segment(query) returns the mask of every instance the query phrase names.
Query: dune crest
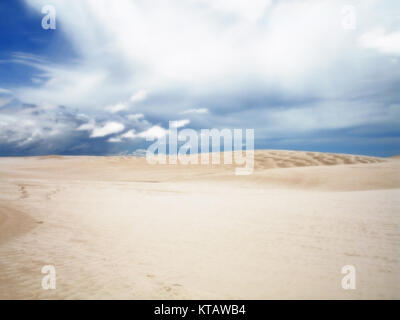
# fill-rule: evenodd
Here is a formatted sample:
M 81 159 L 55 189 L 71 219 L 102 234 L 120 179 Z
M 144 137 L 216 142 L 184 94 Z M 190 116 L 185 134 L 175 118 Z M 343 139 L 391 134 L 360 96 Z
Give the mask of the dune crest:
M 327 166 L 347 164 L 363 164 L 384 162 L 386 159 L 367 156 L 343 154 L 312 152 L 291 151 L 273 150 L 255 151 L 255 159 L 256 169 L 281 168 L 296 167 L 319 166 Z

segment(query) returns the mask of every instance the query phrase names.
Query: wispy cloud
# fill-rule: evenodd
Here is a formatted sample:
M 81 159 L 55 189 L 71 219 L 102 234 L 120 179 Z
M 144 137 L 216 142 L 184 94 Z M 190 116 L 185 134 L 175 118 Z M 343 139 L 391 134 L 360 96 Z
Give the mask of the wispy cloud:
M 195 108 L 191 109 L 185 110 L 181 113 L 184 114 L 204 114 L 208 113 L 208 109 L 206 108 Z
M 127 117 L 129 120 L 132 120 L 136 121 L 140 119 L 144 118 L 144 115 L 141 113 L 137 114 L 128 114 Z
M 110 121 L 112 122 L 108 122 L 103 126 L 99 127 L 95 127 L 92 131 L 90 137 L 93 138 L 103 137 L 123 131 L 125 127 L 122 123 L 114 122 Z
M 90 121 L 81 125 L 77 128 L 75 129 L 78 131 L 93 131 L 95 129 L 96 125 L 94 120 L 90 120 Z
M 0 94 L 9 94 L 12 92 L 10 90 L 2 88 L 0 88 Z
M 146 139 L 152 139 L 161 138 L 168 134 L 168 130 L 165 129 L 157 125 L 154 126 L 138 134 L 138 138 L 139 137 Z
M 171 121 L 170 126 L 173 128 L 180 128 L 185 126 L 190 123 L 190 120 L 188 119 L 185 119 L 181 120 Z
M 139 101 L 144 101 L 147 97 L 147 91 L 142 89 L 140 90 L 131 96 L 130 100 L 132 103 L 141 102 Z
M 360 37 L 360 41 L 361 45 L 367 48 L 374 49 L 381 53 L 385 54 L 400 55 L 400 30 L 396 32 L 388 32 L 383 28 L 378 28 L 372 31 L 371 31 L 364 34 Z
M 118 104 L 108 106 L 104 109 L 112 113 L 116 113 L 122 111 L 127 110 L 129 106 L 125 103 L 116 103 Z

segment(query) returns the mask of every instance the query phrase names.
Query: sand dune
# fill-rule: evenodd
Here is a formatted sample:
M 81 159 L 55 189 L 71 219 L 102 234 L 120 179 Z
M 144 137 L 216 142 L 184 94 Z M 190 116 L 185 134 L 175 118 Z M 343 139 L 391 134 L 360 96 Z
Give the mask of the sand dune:
M 314 152 L 284 151 L 277 150 L 277 151 L 272 150 L 270 151 L 256 151 L 255 156 L 256 168 L 259 169 L 276 168 L 299 167 L 311 166 L 332 165 L 349 164 L 372 163 L 384 162 L 384 160 L 380 158 L 364 156 L 341 154 L 322 153 Z
M 148 165 L 144 158 L 122 157 L 65 157 L 55 156 L 20 158 L 0 158 L 0 299 L 48 299 L 130 298 L 137 299 L 191 298 L 208 299 L 328 298 L 341 299 L 400 298 L 400 164 L 398 160 L 362 156 L 292 151 L 266 150 L 255 152 L 255 172 L 248 176 L 234 176 L 233 165 Z M 345 265 L 355 265 L 357 272 L 357 290 L 341 289 L 341 268 Z M 41 289 L 41 268 L 45 265 L 55 265 L 57 273 L 57 290 Z

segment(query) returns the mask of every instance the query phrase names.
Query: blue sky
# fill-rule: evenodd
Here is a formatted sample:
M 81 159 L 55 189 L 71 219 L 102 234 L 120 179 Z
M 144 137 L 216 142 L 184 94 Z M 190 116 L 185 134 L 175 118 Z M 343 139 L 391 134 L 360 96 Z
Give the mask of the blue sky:
M 19 0 L 0 2 L 0 155 L 83 154 L 130 154 L 147 146 L 146 137 L 166 135 L 169 121 L 179 121 L 182 128 L 254 128 L 256 148 L 307 150 L 388 156 L 400 153 L 400 1 L 361 0 L 357 1 L 325 0 L 262 0 L 246 1 L 200 0 L 142 1 L 68 0 L 63 1 Z M 42 7 L 49 4 L 56 9 L 56 30 L 42 29 Z

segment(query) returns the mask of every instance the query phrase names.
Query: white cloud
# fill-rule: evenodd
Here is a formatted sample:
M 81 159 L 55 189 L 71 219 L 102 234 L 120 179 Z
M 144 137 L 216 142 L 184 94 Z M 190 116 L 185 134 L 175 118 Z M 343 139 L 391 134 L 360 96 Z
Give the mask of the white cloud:
M 112 113 L 116 113 L 128 109 L 128 105 L 125 103 L 117 103 L 117 104 L 108 106 L 104 109 Z
M 79 126 L 76 130 L 79 131 L 92 131 L 95 127 L 95 121 L 91 120 L 90 121 L 86 123 Z
M 113 121 L 109 121 L 111 122 L 107 122 L 104 126 L 100 127 L 95 127 L 92 132 L 90 136 L 91 138 L 104 137 L 109 135 L 112 134 L 118 133 L 124 130 L 125 126 L 121 123 Z
M 0 94 L 11 94 L 11 91 L 7 89 L 1 88 L 0 89 Z
M 170 126 L 173 128 L 178 128 L 183 127 L 190 123 L 190 120 L 189 119 L 185 119 L 183 120 L 171 121 Z
M 130 120 L 134 120 L 136 121 L 143 118 L 144 116 L 144 115 L 140 113 L 141 114 L 130 114 L 126 117 Z
M 130 101 L 134 103 L 138 102 L 143 101 L 147 98 L 147 91 L 142 89 L 131 96 Z
M 121 111 L 125 111 L 125 110 L 129 109 L 129 102 L 122 102 L 108 106 L 104 109 L 112 113 L 117 113 Z M 130 101 L 130 103 L 136 103 L 145 100 L 147 96 L 147 92 L 144 90 L 140 90 L 131 96 Z
M 258 19 L 264 15 L 266 9 L 268 9 L 272 2 L 272 0 L 252 0 L 250 4 L 248 1 L 236 0 L 231 0 L 227 2 L 226 0 L 215 0 L 211 1 L 205 0 L 194 0 L 193 2 L 200 5 L 204 5 L 208 6 L 213 11 L 220 14 L 232 15 L 237 18 L 241 19 L 245 21 L 253 21 Z
M 14 102 L 11 108 L 0 108 L 0 142 L 1 148 L 0 153 L 6 148 L 11 148 L 13 152 L 18 152 L 27 147 L 30 152 L 56 152 L 65 151 L 65 147 L 76 137 L 81 135 L 75 130 L 77 124 L 81 121 L 80 116 L 72 111 L 62 107 L 54 107 L 50 105 L 39 106 L 33 105 L 24 105 L 17 102 Z
M 134 139 L 138 138 L 145 139 L 152 139 L 161 138 L 167 135 L 169 131 L 157 125 L 155 125 L 137 134 L 135 129 L 132 129 L 122 134 L 111 138 L 107 140 L 110 142 L 121 142 L 125 139 Z
M 400 31 L 394 32 L 388 32 L 383 28 L 378 28 L 374 30 L 364 34 L 360 38 L 360 44 L 366 48 L 374 49 L 383 54 L 387 54 L 400 55 Z
M 39 0 L 24 0 L 40 12 L 42 5 L 54 2 L 63 31 L 76 56 L 74 60 L 55 64 L 38 57 L 17 53 L 12 62 L 27 64 L 38 71 L 34 76 L 44 80 L 40 85 L 12 88 L 15 95 L 24 101 L 40 104 L 44 102 L 90 111 L 108 106 L 109 120 L 125 121 L 112 114 L 135 107 L 135 115 L 128 115 L 127 119 L 139 122 L 141 111 L 156 124 L 178 115 L 205 115 L 195 119 L 204 125 L 213 126 L 219 121 L 221 125 L 243 127 L 246 122 L 253 126 L 257 122 L 261 132 L 265 126 L 260 119 L 275 118 L 277 127 L 284 135 L 287 128 L 317 130 L 323 126 L 333 129 L 360 123 L 352 112 L 343 112 L 340 117 L 325 117 L 322 103 L 341 99 L 352 106 L 360 117 L 370 112 L 361 101 L 353 104 L 355 97 L 369 101 L 380 91 L 388 91 L 400 74 L 388 54 L 399 55 L 397 14 L 400 1 L 354 1 L 358 23 L 355 31 L 343 30 L 341 22 L 341 7 L 350 0 L 295 0 L 289 1 L 205 0 L 169 1 L 155 0 L 151 2 L 123 0 L 112 2 L 104 0 L 69 1 Z M 138 123 L 123 122 L 127 127 L 134 124 L 138 137 L 143 137 L 151 124 L 143 120 Z M 376 104 L 371 108 L 384 115 L 385 106 Z M 79 130 L 93 131 L 96 125 L 84 124 Z M 243 115 L 255 108 L 250 119 Z M 313 100 L 306 108 L 304 100 Z M 381 95 L 383 100 L 394 93 Z M 371 32 L 376 25 L 383 28 Z M 296 118 L 304 118 L 303 122 L 295 122 Z M 187 109 L 192 106 L 203 106 L 196 109 Z M 233 103 L 222 106 L 227 100 Z
M 137 139 L 135 138 L 150 139 L 161 138 L 169 134 L 169 130 L 157 125 L 154 125 L 141 132 L 137 133 L 135 129 L 128 130 L 128 131 L 115 137 L 112 137 L 107 141 L 112 142 L 121 142 L 125 139 Z M 185 126 L 190 123 L 190 120 L 186 119 L 182 120 L 172 121 L 170 123 L 171 128 L 180 128 Z
M 189 109 L 182 112 L 182 114 L 191 114 L 189 113 L 196 114 L 203 114 L 208 113 L 208 109 L 206 108 L 192 108 L 194 109 Z
M 157 125 L 156 125 L 138 134 L 138 137 L 149 139 L 161 138 L 168 134 L 168 130 L 165 129 Z
M 117 136 L 119 137 L 112 137 L 107 140 L 109 142 L 113 143 L 117 143 L 122 142 L 122 141 L 121 137 Z
M 137 137 L 137 135 L 135 133 L 135 129 L 132 129 L 128 131 L 120 136 L 122 138 L 129 139 L 133 139 Z
M 348 55 L 352 55 L 357 49 L 351 36 L 342 30 L 340 22 L 340 9 L 347 0 L 305 1 L 234 0 L 230 1 L 216 0 L 161 1 L 155 0 L 150 4 L 126 0 L 115 2 L 104 0 L 89 0 L 85 1 L 56 1 L 57 16 L 68 39 L 79 57 L 73 65 L 52 65 L 31 57 L 22 56 L 18 59 L 24 62 L 28 60 L 45 74 L 48 80 L 39 88 L 23 88 L 17 92 L 24 100 L 34 102 L 46 100 L 59 104 L 93 108 L 93 97 L 103 105 L 110 105 L 130 95 L 133 87 L 136 92 L 129 101 L 135 103 L 145 100 L 147 96 L 146 88 L 150 88 L 152 92 L 167 91 L 171 88 L 199 88 L 200 92 L 227 91 L 234 92 L 243 82 L 248 83 L 249 78 L 258 79 L 252 85 L 296 91 L 310 90 L 323 93 L 325 81 L 320 81 L 317 74 L 322 70 L 335 69 L 335 65 Z M 27 3 L 38 10 L 51 0 L 26 0 Z M 358 5 L 362 11 L 372 5 L 366 1 Z M 364 20 L 368 20 L 368 15 L 364 14 Z
M 132 129 L 122 134 L 115 137 L 112 137 L 108 139 L 108 141 L 114 143 L 118 143 L 123 141 L 123 139 L 133 139 L 138 137 L 137 133 L 136 135 L 135 133 L 135 129 Z

